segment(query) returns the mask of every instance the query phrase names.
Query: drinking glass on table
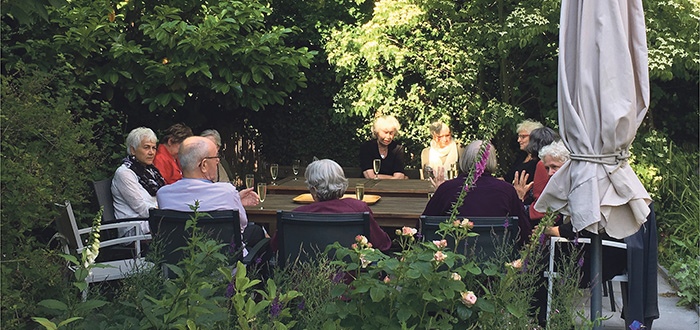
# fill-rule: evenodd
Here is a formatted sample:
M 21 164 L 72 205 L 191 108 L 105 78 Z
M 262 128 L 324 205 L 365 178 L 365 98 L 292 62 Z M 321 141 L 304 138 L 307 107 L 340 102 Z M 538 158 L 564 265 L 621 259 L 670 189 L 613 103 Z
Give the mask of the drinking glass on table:
M 259 197 L 260 203 L 263 203 L 266 197 L 267 187 L 266 183 L 258 183 L 257 186 L 257 193 Z M 261 205 L 260 209 L 263 209 L 263 206 Z
M 279 165 L 275 163 L 270 165 L 270 172 L 272 179 L 271 185 L 276 185 L 275 181 L 278 175 L 278 173 Z
M 363 183 L 358 183 L 357 185 L 356 183 L 355 191 L 356 199 L 361 200 L 363 200 L 364 196 L 364 191 L 365 187 Z
M 252 188 L 254 187 L 254 183 L 255 179 L 254 178 L 254 174 L 247 174 L 245 178 L 246 189 L 247 188 Z
M 375 176 L 374 180 L 379 180 L 378 175 L 381 168 L 381 159 L 374 159 L 373 162 L 373 169 Z
M 294 179 L 295 181 L 298 180 L 297 176 L 299 172 L 300 166 L 300 160 L 294 160 L 292 164 L 292 168 L 294 176 Z

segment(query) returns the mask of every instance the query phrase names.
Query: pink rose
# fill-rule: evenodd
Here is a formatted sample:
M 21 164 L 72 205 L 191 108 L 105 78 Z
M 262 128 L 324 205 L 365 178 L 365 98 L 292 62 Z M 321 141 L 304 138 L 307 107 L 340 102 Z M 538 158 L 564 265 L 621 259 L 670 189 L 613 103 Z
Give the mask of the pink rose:
M 461 301 L 465 306 L 469 307 L 473 306 L 476 302 L 477 301 L 477 297 L 475 295 L 472 291 L 468 291 L 466 292 L 462 292 L 461 295 Z
M 409 227 L 405 227 L 405 225 L 402 229 L 402 235 L 404 236 L 408 236 L 412 237 L 417 233 L 417 229 Z
M 460 277 L 462 276 L 457 273 L 452 273 L 451 275 L 451 279 L 456 281 L 460 281 L 462 278 Z
M 461 220 L 456 219 L 458 220 L 454 220 L 453 223 L 453 227 L 460 227 L 461 222 L 459 221 Z
M 389 276 L 385 276 L 385 279 L 384 277 L 383 282 L 387 284 L 390 283 L 390 279 Z
M 358 245 L 355 243 L 353 243 L 351 247 L 353 248 L 351 249 L 357 250 L 358 249 Z
M 434 255 L 434 260 L 438 262 L 441 262 L 445 260 L 447 256 L 441 251 L 437 251 Z
M 461 223 L 461 227 L 464 228 L 473 229 L 474 225 L 473 222 L 472 222 L 467 219 L 463 219 Z
M 368 241 L 368 240 L 365 236 L 361 235 L 357 235 L 355 238 L 356 242 L 361 244 L 362 245 L 367 245 Z
M 443 240 L 436 240 L 432 241 L 436 246 L 439 249 L 443 249 L 447 247 L 447 242 L 444 238 Z

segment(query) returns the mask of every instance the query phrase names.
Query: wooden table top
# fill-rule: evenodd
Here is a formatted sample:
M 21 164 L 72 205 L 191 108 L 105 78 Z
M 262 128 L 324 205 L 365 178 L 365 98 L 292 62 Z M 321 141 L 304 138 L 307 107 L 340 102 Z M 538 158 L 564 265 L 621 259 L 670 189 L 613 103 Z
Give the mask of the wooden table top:
M 354 193 L 356 184 L 361 183 L 365 184 L 365 194 L 373 194 L 382 196 L 382 198 L 387 197 L 411 197 L 422 198 L 427 201 L 428 193 L 435 192 L 429 181 L 425 180 L 410 179 L 406 180 L 377 180 L 361 178 L 348 178 L 348 188 L 346 193 Z M 276 181 L 276 185 L 267 184 L 268 195 L 278 194 L 297 195 L 309 192 L 303 177 L 295 181 L 293 177 L 289 177 Z
M 428 201 L 427 196 L 423 197 L 409 197 L 381 196 L 380 200 L 374 204 L 370 205 L 375 219 L 381 227 L 396 228 L 406 226 L 415 227 Z M 291 200 L 297 195 L 281 194 L 268 194 L 264 202 L 255 207 L 246 207 L 246 213 L 249 221 L 268 225 L 271 231 L 274 232 L 276 225 L 276 214 L 278 210 L 290 211 L 302 205 Z

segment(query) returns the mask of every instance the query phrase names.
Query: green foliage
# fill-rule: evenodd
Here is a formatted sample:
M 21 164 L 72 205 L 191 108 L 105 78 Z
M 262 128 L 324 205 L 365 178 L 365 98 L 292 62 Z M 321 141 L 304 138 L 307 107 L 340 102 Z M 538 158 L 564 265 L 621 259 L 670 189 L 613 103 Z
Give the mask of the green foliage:
M 680 298 L 678 304 L 688 306 L 696 306 L 700 300 L 700 293 L 698 289 L 700 288 L 700 257 L 691 255 L 686 255 L 681 257 L 681 259 L 671 265 L 669 271 L 676 283 L 678 283 L 678 295 Z
M 75 92 L 60 79 L 62 72 L 58 71 L 51 74 L 34 71 L 20 71 L 12 76 L 2 76 L 2 97 L 3 111 L 1 116 L 3 124 L 2 139 L 2 159 L 3 169 L 1 175 L 2 185 L 0 189 L 3 199 L 0 226 L 2 234 L 2 249 L 7 258 L 15 258 L 15 248 L 32 243 L 38 238 L 31 235 L 47 228 L 57 213 L 52 203 L 65 200 L 82 202 L 87 191 L 86 176 L 95 166 L 94 162 L 97 154 L 96 146 L 91 142 L 93 121 L 73 115 L 86 104 Z
M 700 158 L 698 151 L 685 151 L 677 146 L 662 133 L 655 131 L 649 131 L 636 140 L 633 145 L 634 161 L 631 165 L 640 178 L 655 202 L 655 208 L 659 233 L 659 257 L 662 264 L 673 270 L 671 274 L 679 284 L 679 293 L 684 304 L 697 304 L 699 300 L 697 293 L 700 289 L 700 282 L 697 277 L 689 276 L 693 269 L 687 269 L 700 255 L 700 229 L 697 224 L 697 215 L 700 208 L 700 196 L 698 195 L 700 178 L 696 169 Z

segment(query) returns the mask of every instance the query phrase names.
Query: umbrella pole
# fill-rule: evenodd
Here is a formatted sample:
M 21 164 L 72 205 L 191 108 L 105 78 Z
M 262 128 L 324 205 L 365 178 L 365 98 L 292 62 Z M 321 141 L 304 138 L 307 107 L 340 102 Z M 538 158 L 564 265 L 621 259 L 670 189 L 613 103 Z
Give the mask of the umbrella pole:
M 590 318 L 594 323 L 593 329 L 596 330 L 602 329 L 602 321 L 598 319 L 602 316 L 602 240 L 600 235 L 592 235 L 591 240 L 591 298 L 591 307 Z M 594 322 L 601 322 L 599 324 Z

